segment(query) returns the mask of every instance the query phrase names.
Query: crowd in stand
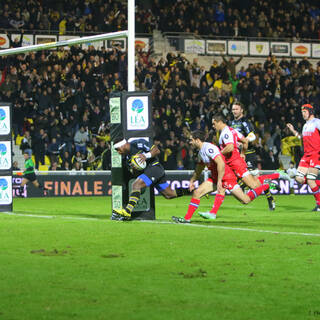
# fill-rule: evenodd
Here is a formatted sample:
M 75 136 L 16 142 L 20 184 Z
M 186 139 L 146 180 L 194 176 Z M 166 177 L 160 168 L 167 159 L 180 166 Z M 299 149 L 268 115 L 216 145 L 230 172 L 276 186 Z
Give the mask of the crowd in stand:
M 162 151 L 160 159 L 166 169 L 193 169 L 195 162 L 193 152 L 188 143 L 188 133 L 195 129 L 203 129 L 212 137 L 211 117 L 214 112 L 221 111 L 231 120 L 231 105 L 236 100 L 241 101 L 247 110 L 247 116 L 256 127 L 257 138 L 255 144 L 260 160 L 261 167 L 265 169 L 279 166 L 277 157 L 281 149 L 281 139 L 287 135 L 285 127 L 286 122 L 292 122 L 296 128 L 301 128 L 303 124 L 299 106 L 308 102 L 318 108 L 320 101 L 320 64 L 315 69 L 306 58 L 298 62 L 294 59 L 268 57 L 264 63 L 249 64 L 247 67 L 235 68 L 241 57 L 236 60 L 231 57 L 223 57 L 221 64 L 214 60 L 209 70 L 199 65 L 197 57 L 192 61 L 188 61 L 183 54 L 179 55 L 171 53 L 157 61 L 144 52 L 137 50 L 136 77 L 136 90 L 152 91 L 153 109 L 154 141 Z M 104 49 L 96 50 L 92 47 L 85 50 L 75 46 L 68 50 L 61 49 L 22 55 L 15 55 L 1 58 L 2 81 L 0 87 L 0 99 L 13 102 L 13 124 L 15 136 L 24 136 L 21 149 L 31 149 L 35 157 L 37 169 L 47 155 L 51 161 L 51 169 L 110 169 L 110 146 L 108 96 L 112 90 L 126 90 L 126 54 L 116 48 L 108 51 Z
M 158 1 L 154 1 L 152 11 L 157 17 L 158 26 L 160 30 L 168 32 L 191 32 L 196 34 L 214 37 L 223 37 L 227 36 L 232 37 L 252 37 L 287 38 L 299 40 L 303 38 L 312 39 L 320 39 L 320 22 L 319 18 L 320 14 L 319 5 L 318 1 L 285 0 L 287 1 L 243 0 L 229 0 L 221 1 L 197 0 L 177 1 L 173 3 L 168 0 Z
M 300 109 L 301 105 L 308 102 L 318 108 L 320 101 L 320 64 L 314 68 L 309 61 L 305 58 L 298 62 L 294 59 L 282 58 L 278 60 L 271 56 L 267 58 L 264 64 L 259 63 L 251 64 L 236 71 L 236 60 L 224 57 L 221 65 L 214 60 L 210 69 L 206 70 L 198 64 L 197 58 L 190 62 L 182 55 L 168 54 L 167 62 L 160 60 L 156 68 L 157 72 L 153 71 L 152 61 L 146 68 L 144 80 L 146 80 L 148 71 L 154 80 L 153 92 L 154 100 L 154 117 L 156 132 L 156 139 L 164 153 L 163 159 L 166 169 L 173 169 L 177 161 L 179 167 L 189 168 L 193 166 L 192 155 L 188 147 L 186 137 L 189 130 L 202 129 L 212 135 L 211 118 L 213 113 L 221 111 L 228 119 L 232 119 L 231 106 L 235 100 L 242 102 L 247 110 L 247 117 L 255 126 L 257 139 L 254 143 L 259 159 L 261 168 L 272 169 L 279 167 L 278 156 L 281 150 L 281 140 L 289 134 L 286 128 L 286 122 L 292 123 L 301 131 L 303 123 Z M 301 155 L 301 150 L 300 147 L 294 149 L 296 162 Z M 145 89 L 145 82 L 141 77 L 141 89 Z
M 108 130 L 108 96 L 111 90 L 122 90 L 125 77 L 126 62 L 125 55 L 116 49 L 108 52 L 104 50 L 96 51 L 92 49 L 86 51 L 73 46 L 70 50 L 62 50 L 4 57 L 0 62 L 0 68 L 2 72 L 2 82 L 0 86 L 1 100 L 13 102 L 13 125 L 15 137 L 25 135 L 21 148 L 32 149 L 36 162 L 36 167 L 39 168 L 39 162 L 44 163 L 44 158 L 47 154 L 51 160 L 51 164 L 56 163 L 63 168 L 92 168 L 109 168 L 110 162 L 110 150 L 107 145 L 110 138 Z M 124 70 L 122 74 L 118 70 Z
M 126 2 L 119 0 L 87 0 L 83 1 L 75 0 L 12 0 L 6 2 L 0 1 L 0 29 L 22 29 L 31 31 L 36 30 L 59 32 L 59 34 L 65 34 L 66 32 L 95 33 L 121 31 L 127 29 L 127 9 Z M 150 33 L 156 26 L 156 19 L 148 10 L 140 9 L 136 13 L 137 23 L 137 32 Z
M 192 169 L 195 164 L 194 154 L 187 141 L 188 133 L 192 130 L 202 128 L 212 139 L 215 135 L 211 127 L 211 115 L 219 110 L 231 119 L 230 107 L 235 100 L 241 101 L 247 110 L 247 116 L 256 127 L 257 138 L 255 144 L 262 169 L 273 169 L 279 166 L 277 157 L 281 148 L 281 141 L 287 134 L 284 123 L 289 122 L 301 129 L 303 123 L 300 112 L 300 105 L 309 102 L 317 108 L 320 102 L 320 66 L 314 66 L 305 58 L 301 60 L 270 57 L 263 63 L 253 63 L 240 68 L 236 65 L 242 58 L 223 57 L 222 64 L 214 60 L 210 69 L 205 69 L 196 59 L 189 61 L 182 55 L 171 53 L 157 61 L 146 52 L 138 50 L 136 54 L 136 89 L 152 92 L 153 108 L 154 140 L 161 150 L 161 161 L 167 169 Z M 111 91 L 126 90 L 127 68 L 127 55 L 118 48 L 95 50 L 92 46 L 85 50 L 78 46 L 74 46 L 69 49 L 61 49 L 0 58 L 0 99 L 13 102 L 13 123 L 15 137 L 24 136 L 20 149 L 29 149 L 34 153 L 37 169 L 47 155 L 50 159 L 52 170 L 60 169 L 67 170 L 110 169 L 110 144 L 108 98 Z M 314 39 L 318 37 L 320 11 L 312 0 L 277 2 L 277 10 L 273 9 L 269 2 L 254 0 L 250 2 L 250 10 L 246 9 L 248 1 L 175 1 L 159 0 L 153 2 L 149 9 L 137 1 L 136 32 L 150 32 L 155 28 L 165 31 L 192 32 L 209 35 L 293 37 Z M 56 30 L 62 34 L 67 31 L 94 32 L 106 32 L 126 29 L 126 3 L 119 1 L 34 0 L 23 1 L 16 0 L 0 4 L 0 29 L 41 30 Z M 13 47 L 20 46 L 19 40 L 9 43 Z M 298 159 L 300 148 L 296 148 L 296 159 Z M 268 34 L 270 28 L 274 33 Z
M 182 1 L 158 0 L 147 2 L 137 0 L 136 19 L 136 33 L 151 33 L 155 28 L 165 32 L 188 32 L 211 37 L 217 36 L 244 37 L 260 37 L 287 38 L 296 40 L 303 39 L 320 39 L 320 11 L 317 0 L 294 0 L 278 1 L 272 0 L 268 1 L 262 0 L 186 0 Z M 13 0 L 9 2 L 0 2 L 0 29 L 50 30 L 57 31 L 61 34 L 68 32 L 111 32 L 125 30 L 127 25 L 127 9 L 125 1 L 115 0 Z

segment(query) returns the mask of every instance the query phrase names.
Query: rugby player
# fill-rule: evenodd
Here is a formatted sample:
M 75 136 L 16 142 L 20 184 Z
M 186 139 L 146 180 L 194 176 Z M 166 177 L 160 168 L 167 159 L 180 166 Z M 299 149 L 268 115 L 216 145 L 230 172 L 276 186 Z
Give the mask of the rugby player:
M 184 217 L 179 217 L 173 216 L 172 220 L 178 223 L 190 223 L 191 218 L 196 210 L 199 206 L 201 197 L 213 191 L 217 190 L 217 192 L 212 209 L 208 212 L 199 212 L 199 215 L 206 219 L 215 220 L 218 211 L 224 200 L 226 190 L 229 190 L 238 200 L 244 204 L 247 204 L 252 201 L 270 186 L 266 185 L 261 185 L 253 190 L 250 190 L 246 195 L 237 183 L 237 179 L 235 175 L 228 165 L 225 163 L 225 159 L 217 146 L 212 143 L 205 142 L 205 133 L 199 129 L 191 133 L 190 140 L 190 144 L 199 150 L 198 157 L 198 163 L 191 179 L 190 178 L 189 190 L 193 192 L 192 198 L 189 205 L 187 213 Z M 211 172 L 211 177 L 205 181 L 195 190 L 195 183 L 199 178 L 206 165 Z
M 250 123 L 244 115 L 244 110 L 242 104 L 239 102 L 235 102 L 232 107 L 232 111 L 234 118 L 228 125 L 233 128 L 239 132 L 247 138 L 249 142 L 249 146 L 245 153 L 245 159 L 247 166 L 249 170 L 253 176 L 259 176 L 259 171 L 257 167 L 257 158 L 255 150 L 251 144 L 256 138 L 252 124 Z M 267 198 L 268 204 L 270 210 L 275 210 L 276 205 L 274 200 L 271 194 L 269 189 L 264 192 Z M 275 173 L 268 179 L 279 179 L 279 174 Z M 243 187 L 243 182 L 239 179 L 239 184 Z M 278 176 L 278 178 L 275 177 Z
M 307 183 L 311 189 L 313 193 L 316 203 L 316 207 L 311 211 L 320 211 L 320 180 L 316 180 L 318 175 L 320 166 L 320 119 L 315 117 L 315 112 L 313 106 L 309 104 L 304 104 L 301 108 L 303 118 L 306 122 L 303 127 L 302 134 L 295 130 L 292 124 L 288 123 L 287 126 L 292 133 L 297 137 L 301 139 L 302 138 L 304 150 L 304 154 L 299 163 L 297 170 L 296 177 L 296 181 L 301 184 Z
M 121 137 L 114 140 L 114 148 L 120 155 L 125 156 L 127 167 L 132 176 L 136 178 L 132 185 L 132 191 L 129 197 L 129 201 L 125 207 L 118 210 L 113 209 L 112 218 L 114 220 L 129 220 L 133 210 L 140 198 L 142 189 L 148 187 L 154 187 L 167 199 L 171 199 L 185 195 L 190 193 L 187 188 L 177 188 L 173 191 L 167 182 L 167 179 L 165 175 L 165 171 L 163 167 L 160 163 L 157 156 L 161 153 L 159 149 L 156 145 L 153 145 L 145 139 L 136 139 L 130 142 L 123 138 Z M 132 157 L 137 155 L 144 161 L 146 161 L 146 168 L 141 171 L 136 170 L 132 165 Z

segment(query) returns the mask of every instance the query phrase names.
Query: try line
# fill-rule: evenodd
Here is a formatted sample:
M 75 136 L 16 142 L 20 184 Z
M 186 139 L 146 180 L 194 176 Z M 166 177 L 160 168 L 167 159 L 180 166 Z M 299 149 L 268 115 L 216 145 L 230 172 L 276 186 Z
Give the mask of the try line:
M 305 233 L 293 232 L 277 231 L 269 230 L 255 229 L 235 227 L 218 226 L 212 225 L 190 224 L 180 224 L 181 226 L 190 227 L 202 228 L 215 229 L 229 230 L 238 231 L 255 232 L 260 233 L 267 233 L 283 235 L 309 236 L 316 237 L 320 237 L 320 234 L 314 233 Z M 75 220 L 96 221 L 107 221 L 97 218 L 66 216 L 58 216 L 27 214 L 22 214 L 11 212 L 1 212 L 4 214 L 14 216 L 27 217 L 45 219 L 56 219 L 58 218 L 68 220 Z M 176 223 L 168 221 L 146 220 L 139 220 L 139 222 L 146 223 L 157 224 L 161 224 L 180 225 Z

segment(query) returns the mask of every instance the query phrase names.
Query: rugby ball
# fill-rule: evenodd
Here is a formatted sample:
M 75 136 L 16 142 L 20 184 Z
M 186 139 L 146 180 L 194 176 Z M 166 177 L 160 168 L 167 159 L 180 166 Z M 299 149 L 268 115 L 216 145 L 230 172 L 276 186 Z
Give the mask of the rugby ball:
M 136 155 L 132 156 L 131 161 L 131 167 L 136 170 L 140 171 L 145 169 L 147 165 L 145 160 L 142 160 L 137 153 Z

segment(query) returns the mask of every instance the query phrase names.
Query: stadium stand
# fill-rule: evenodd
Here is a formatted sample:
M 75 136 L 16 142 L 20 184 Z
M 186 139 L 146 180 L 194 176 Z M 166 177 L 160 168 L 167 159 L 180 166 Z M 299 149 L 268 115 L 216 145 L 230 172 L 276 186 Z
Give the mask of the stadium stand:
M 314 65 L 307 59 L 301 60 L 269 57 L 262 63 L 241 62 L 238 66 L 227 57 L 212 58 L 212 66 L 202 66 L 197 58 L 190 60 L 183 54 L 168 53 L 166 57 L 155 58 L 149 53 L 136 50 L 136 88 L 140 90 L 150 90 L 153 96 L 155 140 L 161 150 L 161 161 L 166 169 L 189 168 L 193 167 L 192 154 L 187 142 L 187 131 L 200 128 L 212 135 L 210 116 L 220 110 L 230 119 L 230 106 L 235 99 L 246 105 L 248 117 L 255 126 L 258 138 L 255 145 L 260 161 L 260 168 L 266 168 L 269 159 L 288 153 L 297 161 L 301 155 L 300 145 L 289 137 L 285 127 L 286 122 L 292 122 L 297 129 L 302 127 L 300 107 L 304 102 L 319 107 L 320 65 Z M 91 170 L 110 168 L 108 96 L 111 91 L 126 89 L 126 54 L 117 48 L 97 50 L 93 47 L 86 49 L 75 46 L 68 50 L 48 51 L 0 58 L 1 81 L 0 99 L 13 102 L 13 121 L 16 143 L 21 143 L 24 133 L 29 130 L 37 168 L 41 165 L 50 166 L 48 148 L 54 138 L 59 152 L 58 167 Z M 151 33 L 155 28 L 165 32 L 190 32 L 207 36 L 258 37 L 271 37 L 319 39 L 319 11 L 314 1 L 288 1 L 288 7 L 283 11 L 284 2 L 277 2 L 277 12 L 265 1 L 254 0 L 249 12 L 246 8 L 246 1 L 209 2 L 205 0 L 168 2 L 158 0 L 149 5 L 138 1 L 136 32 Z M 0 4 L 1 28 L 10 34 L 27 30 L 38 32 L 49 30 L 64 34 L 70 32 L 108 32 L 126 29 L 126 4 L 121 1 L 41 1 L 31 0 L 27 2 L 17 0 Z M 82 153 L 77 155 L 74 136 L 82 125 L 90 139 Z M 65 151 L 74 161 L 64 161 Z M 18 45 L 11 41 L 13 47 Z
M 151 33 L 156 29 L 166 32 L 189 32 L 205 36 L 258 37 L 301 39 L 319 39 L 319 20 L 320 12 L 317 0 L 295 0 L 281 1 L 245 0 L 241 1 L 233 0 L 224 1 L 192 0 L 178 1 L 158 0 L 150 2 L 137 0 L 136 23 L 136 33 Z M 97 0 L 93 1 L 61 0 L 57 1 L 47 0 L 30 0 L 26 2 L 21 0 L 13 0 L 9 2 L 0 2 L 0 29 L 51 30 L 64 34 L 68 32 L 108 32 L 125 30 L 127 25 L 126 14 L 126 2 L 118 0 L 110 1 Z

